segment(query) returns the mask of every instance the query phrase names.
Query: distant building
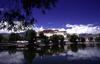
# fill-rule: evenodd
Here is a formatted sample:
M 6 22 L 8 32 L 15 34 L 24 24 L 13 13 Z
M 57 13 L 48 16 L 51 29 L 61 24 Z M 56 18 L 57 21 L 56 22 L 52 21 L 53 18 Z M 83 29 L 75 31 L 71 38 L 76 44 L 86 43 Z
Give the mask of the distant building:
M 55 34 L 58 35 L 63 35 L 64 36 L 64 40 L 67 41 L 66 38 L 67 40 L 67 32 L 65 31 L 53 30 L 50 29 L 46 30 L 40 31 L 44 33 L 44 35 L 49 37 L 55 35 Z M 37 31 L 37 36 L 39 36 L 40 30 L 38 33 Z
M 49 37 L 53 35 L 54 35 L 54 31 L 52 30 L 44 30 L 41 32 L 45 33 L 43 34 Z
M 55 34 L 58 35 L 63 35 L 65 39 L 67 36 L 67 32 L 65 31 L 53 30 L 44 30 L 41 32 L 45 33 L 43 34 L 49 37 Z
M 38 31 L 36 35 L 38 37 L 39 37 L 39 33 L 42 31 Z
M 89 42 L 89 39 L 87 38 L 84 40 L 87 42 Z
M 95 37 L 93 37 L 93 40 L 89 41 L 88 36 L 86 39 L 86 42 L 95 42 Z

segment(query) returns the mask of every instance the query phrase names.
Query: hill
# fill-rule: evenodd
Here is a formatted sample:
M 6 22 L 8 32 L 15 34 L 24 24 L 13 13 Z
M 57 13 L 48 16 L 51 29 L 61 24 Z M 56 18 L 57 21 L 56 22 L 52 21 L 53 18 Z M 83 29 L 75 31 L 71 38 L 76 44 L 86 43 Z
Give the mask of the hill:
M 89 34 L 85 33 L 84 34 L 80 34 L 78 35 L 86 38 L 89 37 L 98 37 L 100 35 L 96 34 Z
M 11 33 L 1 33 L 4 37 L 8 37 L 10 34 Z M 22 32 L 18 34 L 22 35 L 20 36 L 24 36 L 25 32 Z

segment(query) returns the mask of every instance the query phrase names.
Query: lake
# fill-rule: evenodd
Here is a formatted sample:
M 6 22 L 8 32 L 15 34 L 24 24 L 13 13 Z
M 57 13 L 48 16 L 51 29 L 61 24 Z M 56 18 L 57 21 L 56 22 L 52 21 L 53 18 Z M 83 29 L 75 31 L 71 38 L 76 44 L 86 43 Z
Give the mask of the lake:
M 0 64 L 100 64 L 100 48 L 99 46 L 95 46 L 94 48 L 94 46 L 78 45 L 55 45 L 51 46 L 45 46 L 41 47 L 37 46 L 31 46 L 23 48 L 9 47 L 0 47 Z

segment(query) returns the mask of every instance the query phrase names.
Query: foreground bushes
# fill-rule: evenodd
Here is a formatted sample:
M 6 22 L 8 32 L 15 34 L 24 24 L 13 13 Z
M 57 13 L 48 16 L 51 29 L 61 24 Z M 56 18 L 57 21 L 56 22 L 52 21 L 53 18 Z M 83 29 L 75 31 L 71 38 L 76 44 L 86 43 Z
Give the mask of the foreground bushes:
M 64 39 L 63 35 L 53 35 L 52 37 L 51 35 L 49 39 L 45 37 L 46 38 L 43 38 L 42 42 L 46 43 L 44 44 L 50 43 L 51 40 L 53 43 L 63 42 L 64 40 Z

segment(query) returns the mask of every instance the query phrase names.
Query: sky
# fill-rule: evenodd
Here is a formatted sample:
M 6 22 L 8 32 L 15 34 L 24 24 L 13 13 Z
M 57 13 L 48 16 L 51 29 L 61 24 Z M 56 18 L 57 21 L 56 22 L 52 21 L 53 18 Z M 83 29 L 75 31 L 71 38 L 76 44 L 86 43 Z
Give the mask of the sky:
M 41 10 L 39 9 L 34 8 L 33 11 L 33 16 L 38 22 L 33 23 L 35 24 L 35 27 L 32 28 L 37 31 L 41 31 L 47 29 L 57 29 L 61 31 L 65 30 L 66 31 L 68 32 L 66 33 L 79 33 L 77 34 L 86 33 L 90 33 L 95 34 L 100 33 L 100 0 L 57 0 L 60 1 L 56 3 L 56 7 L 54 8 L 51 9 L 53 10 L 45 10 L 46 14 L 43 15 L 41 12 Z M 5 32 L 4 30 L 2 31 L 0 31 L 1 32 Z M 4 2 L 2 1 L 0 0 L 0 2 Z

